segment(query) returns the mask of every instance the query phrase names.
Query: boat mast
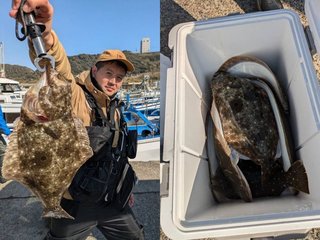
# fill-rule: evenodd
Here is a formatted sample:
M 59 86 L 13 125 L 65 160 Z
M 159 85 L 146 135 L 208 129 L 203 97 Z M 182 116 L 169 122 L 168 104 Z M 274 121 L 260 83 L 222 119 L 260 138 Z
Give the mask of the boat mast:
M 3 42 L 0 42 L 0 76 L 1 78 L 5 78 L 5 71 L 4 56 L 4 46 Z

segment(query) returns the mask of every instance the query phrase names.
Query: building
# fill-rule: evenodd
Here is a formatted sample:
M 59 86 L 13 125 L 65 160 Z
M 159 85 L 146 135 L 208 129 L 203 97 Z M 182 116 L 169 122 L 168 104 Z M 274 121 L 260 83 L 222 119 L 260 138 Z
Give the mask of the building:
M 144 38 L 141 40 L 140 53 L 146 53 L 150 52 L 150 38 Z

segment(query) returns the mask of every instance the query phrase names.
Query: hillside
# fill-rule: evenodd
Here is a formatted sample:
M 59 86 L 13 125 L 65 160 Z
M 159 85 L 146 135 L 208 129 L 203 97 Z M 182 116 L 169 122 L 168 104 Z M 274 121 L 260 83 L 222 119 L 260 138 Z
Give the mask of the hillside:
M 16 65 L 5 64 L 5 67 L 6 77 L 11 79 L 16 80 L 22 83 L 25 82 L 33 82 L 40 78 L 40 72 L 34 71 L 31 69 L 27 67 Z
M 151 77 L 151 79 L 155 78 L 159 79 L 160 75 L 160 56 L 158 52 L 154 53 L 147 53 L 143 54 L 137 53 L 133 53 L 128 51 L 124 51 L 127 57 L 135 66 L 135 71 L 127 78 L 133 81 L 140 79 L 145 74 L 149 74 Z M 31 83 L 39 79 L 40 73 L 29 68 L 24 66 L 5 64 L 6 73 L 6 77 L 12 79 L 17 80 L 22 83 Z M 70 62 L 73 74 L 76 75 L 84 71 L 89 69 L 94 63 L 98 55 L 96 54 L 82 54 L 68 57 Z

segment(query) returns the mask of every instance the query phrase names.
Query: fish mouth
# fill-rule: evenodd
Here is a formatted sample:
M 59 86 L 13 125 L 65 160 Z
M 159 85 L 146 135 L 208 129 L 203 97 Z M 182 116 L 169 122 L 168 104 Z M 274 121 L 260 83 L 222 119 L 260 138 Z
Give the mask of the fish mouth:
M 39 122 L 48 122 L 49 120 L 49 118 L 47 116 L 43 115 L 40 115 L 36 116 L 36 117 Z

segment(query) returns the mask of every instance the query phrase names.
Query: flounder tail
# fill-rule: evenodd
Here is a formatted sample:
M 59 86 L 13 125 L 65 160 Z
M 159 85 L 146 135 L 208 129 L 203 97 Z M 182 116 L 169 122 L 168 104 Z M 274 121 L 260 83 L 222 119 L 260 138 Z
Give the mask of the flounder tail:
M 299 191 L 310 194 L 309 193 L 308 178 L 305 167 L 304 166 L 301 160 L 296 160 L 291 166 L 286 173 L 286 179 L 287 185 L 294 188 Z
M 43 212 L 42 217 L 45 218 L 47 217 L 60 218 L 74 219 L 74 217 L 73 217 L 66 212 L 62 207 L 59 206 L 54 209 L 44 209 Z

